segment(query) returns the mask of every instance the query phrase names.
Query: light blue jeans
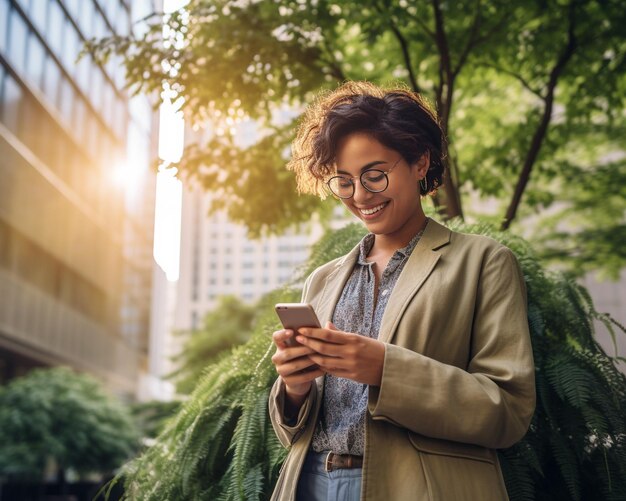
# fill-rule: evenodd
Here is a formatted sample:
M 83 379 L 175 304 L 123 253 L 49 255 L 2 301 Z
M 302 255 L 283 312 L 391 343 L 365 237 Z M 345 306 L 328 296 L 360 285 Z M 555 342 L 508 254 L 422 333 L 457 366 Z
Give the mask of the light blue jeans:
M 327 456 L 327 452 L 318 453 L 310 450 L 307 455 L 299 478 L 296 497 L 296 501 L 360 501 L 362 470 L 361 468 L 342 469 L 326 472 L 324 463 Z

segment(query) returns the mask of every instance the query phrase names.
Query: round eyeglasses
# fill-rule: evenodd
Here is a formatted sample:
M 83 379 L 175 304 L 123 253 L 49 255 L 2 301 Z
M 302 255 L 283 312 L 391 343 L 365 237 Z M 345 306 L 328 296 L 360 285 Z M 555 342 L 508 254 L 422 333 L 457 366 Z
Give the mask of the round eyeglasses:
M 364 171 L 358 176 L 353 177 L 342 175 L 333 176 L 326 183 L 333 194 L 342 199 L 347 199 L 353 197 L 355 190 L 355 183 L 354 179 L 358 178 L 362 186 L 368 191 L 374 193 L 382 192 L 386 190 L 389 183 L 388 174 L 392 171 L 402 158 L 401 156 L 387 172 L 379 169 L 369 169 Z

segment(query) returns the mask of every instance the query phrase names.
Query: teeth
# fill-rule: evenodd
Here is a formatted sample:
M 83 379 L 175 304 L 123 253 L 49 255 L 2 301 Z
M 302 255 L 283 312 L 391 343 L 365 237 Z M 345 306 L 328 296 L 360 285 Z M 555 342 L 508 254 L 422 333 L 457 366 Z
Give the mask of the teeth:
M 370 215 L 382 209 L 386 204 L 387 203 L 384 203 L 370 209 L 360 209 L 360 212 L 366 215 Z

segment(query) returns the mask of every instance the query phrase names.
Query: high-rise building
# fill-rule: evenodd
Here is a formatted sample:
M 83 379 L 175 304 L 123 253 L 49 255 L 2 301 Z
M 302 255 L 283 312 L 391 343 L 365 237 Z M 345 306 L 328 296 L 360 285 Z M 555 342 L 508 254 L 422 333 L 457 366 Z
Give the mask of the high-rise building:
M 155 155 L 153 113 L 144 98 L 131 100 L 124 86 L 124 68 L 114 57 L 103 68 L 88 55 L 76 61 L 84 40 L 113 34 L 126 35 L 132 29 L 132 20 L 153 10 L 154 2 L 117 0 L 0 0 L 0 381 L 22 374 L 31 367 L 63 364 L 98 375 L 115 392 L 134 398 L 139 380 L 147 365 L 154 208 L 154 176 L 150 171 L 150 161 Z
M 233 295 L 249 303 L 258 299 L 264 294 L 297 277 L 297 268 L 306 261 L 312 244 L 321 236 L 321 228 L 313 226 L 311 231 L 301 233 L 291 230 L 280 236 L 272 236 L 252 241 L 247 236 L 247 228 L 229 221 L 225 213 L 221 212 L 209 216 L 208 211 L 212 194 L 188 186 L 183 192 L 180 276 L 177 289 L 177 297 L 174 328 L 182 330 L 191 330 L 201 327 L 203 316 L 217 305 L 219 295 Z

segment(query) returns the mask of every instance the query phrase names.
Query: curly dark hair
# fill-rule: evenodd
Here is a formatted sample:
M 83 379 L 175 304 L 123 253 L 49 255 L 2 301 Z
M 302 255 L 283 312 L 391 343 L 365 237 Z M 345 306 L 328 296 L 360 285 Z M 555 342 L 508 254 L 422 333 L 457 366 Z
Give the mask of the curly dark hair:
M 420 185 L 420 194 L 424 196 L 433 192 L 442 185 L 445 155 L 445 137 L 436 116 L 421 95 L 403 87 L 383 88 L 368 82 L 347 82 L 334 90 L 320 95 L 306 110 L 292 144 L 292 157 L 286 167 L 296 173 L 298 192 L 315 194 L 325 199 L 327 193 L 325 181 L 334 174 L 337 149 L 340 140 L 351 133 L 360 132 L 369 134 L 383 145 L 400 153 L 407 163 L 412 164 L 420 159 L 427 150 L 430 154 L 430 165 L 426 175 L 426 190 Z

